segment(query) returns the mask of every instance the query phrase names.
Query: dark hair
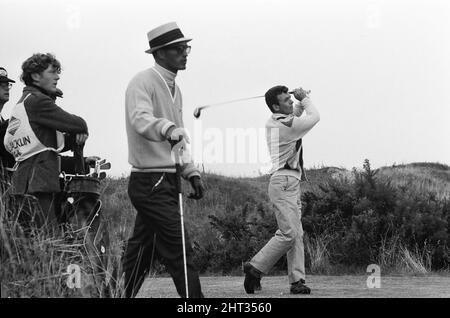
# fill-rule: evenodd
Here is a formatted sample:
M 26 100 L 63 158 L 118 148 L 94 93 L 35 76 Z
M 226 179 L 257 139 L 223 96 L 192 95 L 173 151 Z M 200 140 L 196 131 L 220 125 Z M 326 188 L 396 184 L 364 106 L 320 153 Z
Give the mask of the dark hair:
M 265 94 L 265 100 L 267 105 L 273 114 L 274 110 L 272 107 L 273 103 L 279 105 L 278 96 L 279 95 L 283 93 L 288 93 L 288 87 L 280 85 L 270 88 Z
M 39 73 L 39 74 L 46 70 L 50 65 L 56 68 L 57 72 L 60 73 L 61 71 L 61 65 L 59 61 L 55 57 L 55 56 L 49 53 L 45 54 L 39 53 L 35 53 L 22 64 L 22 71 L 21 80 L 27 85 L 33 85 L 33 80 L 31 76 L 32 74 Z

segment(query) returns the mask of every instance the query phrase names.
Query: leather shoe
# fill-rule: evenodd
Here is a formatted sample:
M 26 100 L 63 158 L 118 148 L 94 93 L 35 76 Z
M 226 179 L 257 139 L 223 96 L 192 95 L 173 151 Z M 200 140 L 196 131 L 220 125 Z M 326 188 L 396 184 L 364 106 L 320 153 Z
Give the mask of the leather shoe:
M 260 286 L 260 282 L 262 274 L 261 272 L 254 267 L 249 263 L 248 262 L 244 264 L 244 271 L 245 275 L 244 284 L 245 291 L 249 294 L 253 294 L 255 290 L 255 287 Z
M 307 286 L 305 284 L 305 280 L 301 279 L 298 282 L 291 284 L 290 293 L 293 294 L 309 294 L 311 293 L 311 289 Z

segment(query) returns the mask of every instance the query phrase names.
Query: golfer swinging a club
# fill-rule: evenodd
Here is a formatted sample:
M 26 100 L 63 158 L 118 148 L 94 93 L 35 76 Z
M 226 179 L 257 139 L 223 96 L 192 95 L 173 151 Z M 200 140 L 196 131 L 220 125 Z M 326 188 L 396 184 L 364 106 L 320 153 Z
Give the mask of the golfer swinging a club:
M 156 62 L 154 66 L 139 73 L 131 80 L 126 91 L 126 128 L 128 140 L 129 162 L 132 167 L 128 189 L 128 194 L 137 212 L 133 234 L 129 238 L 127 247 L 122 260 L 125 277 L 126 297 L 135 297 L 156 257 L 160 259 L 172 277 L 180 297 L 203 298 L 198 273 L 193 264 L 192 251 L 187 234 L 183 237 L 184 228 L 181 223 L 182 207 L 177 189 L 177 171 L 190 182 L 194 191 L 191 197 L 195 199 L 202 199 L 204 190 L 199 173 L 192 162 L 184 163 L 176 169 L 175 162 L 171 155 L 172 145 L 175 150 L 178 142 L 189 143 L 189 138 L 183 127 L 181 91 L 175 82 L 177 71 L 185 69 L 190 48 L 187 44 L 191 39 L 185 37 L 175 22 L 159 26 L 147 33 L 150 47 L 146 52 L 153 55 Z
M 269 241 L 244 267 L 245 276 L 244 285 L 245 291 L 250 294 L 260 287 L 260 281 L 262 274 L 267 274 L 275 264 L 283 255 L 287 253 L 288 273 L 289 281 L 291 285 L 290 290 L 291 294 L 310 294 L 310 288 L 305 285 L 305 276 L 303 230 L 301 222 L 300 181 L 306 179 L 303 167 L 303 155 L 302 139 L 316 124 L 320 119 L 319 114 L 308 96 L 308 92 L 300 88 L 293 90 L 294 97 L 300 102 L 294 106 L 287 87 L 283 86 L 275 86 L 267 91 L 265 95 L 266 104 L 273 113 L 266 124 L 266 137 L 272 163 L 271 176 L 269 186 L 269 197 L 274 206 L 278 229 L 273 237 Z

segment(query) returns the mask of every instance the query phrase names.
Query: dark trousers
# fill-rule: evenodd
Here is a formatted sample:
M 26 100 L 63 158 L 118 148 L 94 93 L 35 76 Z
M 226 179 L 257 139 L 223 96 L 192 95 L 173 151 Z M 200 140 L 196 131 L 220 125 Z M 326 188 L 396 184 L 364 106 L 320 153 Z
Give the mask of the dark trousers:
M 53 226 L 57 225 L 57 219 L 55 213 L 55 195 L 56 194 L 52 193 L 38 192 L 40 193 L 34 193 L 33 195 L 37 198 L 43 214 L 43 219 L 38 221 L 39 222 L 38 226 L 42 226 L 46 225 Z
M 53 228 L 58 224 L 55 212 L 55 193 L 38 192 L 27 195 L 15 195 L 14 197 L 18 220 L 22 226 L 28 229 L 35 228 L 41 229 L 45 227 L 49 229 Z
M 133 234 L 129 239 L 127 247 L 122 260 L 125 277 L 126 297 L 133 297 L 137 294 L 153 261 L 157 259 L 163 263 L 174 281 L 178 294 L 182 297 L 186 297 L 182 242 L 182 236 L 178 196 L 176 188 L 176 175 L 171 173 L 146 173 L 132 172 L 129 180 L 128 194 L 137 212 Z M 198 274 L 192 260 L 193 251 L 185 228 L 189 297 L 196 298 L 203 297 Z

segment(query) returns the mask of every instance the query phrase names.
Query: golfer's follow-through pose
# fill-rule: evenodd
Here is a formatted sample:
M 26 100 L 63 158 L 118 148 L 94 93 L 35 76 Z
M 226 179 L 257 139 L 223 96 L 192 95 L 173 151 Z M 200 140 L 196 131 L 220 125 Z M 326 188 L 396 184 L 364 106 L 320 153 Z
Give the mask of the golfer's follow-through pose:
M 172 277 L 179 295 L 186 297 L 182 234 L 176 179 L 175 161 L 171 156 L 171 143 L 183 140 L 189 142 L 188 136 L 183 128 L 182 113 L 182 97 L 179 87 L 174 83 L 177 72 L 186 68 L 186 63 L 190 48 L 187 44 L 191 39 L 185 37 L 175 23 L 168 23 L 151 30 L 148 34 L 150 49 L 145 52 L 153 55 L 156 62 L 154 66 L 137 74 L 130 82 L 126 91 L 126 129 L 128 138 L 129 162 L 132 166 L 128 190 L 129 197 L 137 212 L 133 235 L 129 238 L 126 251 L 123 257 L 123 269 L 125 273 L 126 297 L 135 297 L 152 263 L 158 257 L 166 267 Z M 203 297 L 198 274 L 192 262 L 192 248 L 185 234 L 188 289 L 189 297 Z M 191 162 L 183 165 L 181 175 L 189 180 L 194 191 L 193 198 L 200 199 L 203 195 L 203 187 L 199 172 Z
M 304 90 L 300 88 L 293 91 L 294 96 L 299 102 L 293 108 L 293 102 L 286 86 L 275 86 L 267 91 L 265 95 L 266 104 L 273 113 L 266 124 L 266 136 L 272 163 L 271 176 L 269 186 L 269 198 L 274 205 L 278 228 L 274 236 L 244 267 L 245 276 L 244 287 L 247 293 L 254 293 L 255 287 L 260 287 L 261 274 L 267 274 L 281 256 L 287 253 L 288 274 L 291 285 L 290 292 L 294 294 L 310 294 L 310 288 L 305 285 L 305 277 L 303 231 L 301 220 L 300 189 L 300 180 L 306 180 L 303 168 L 302 149 L 302 139 L 320 119 L 319 114 Z

